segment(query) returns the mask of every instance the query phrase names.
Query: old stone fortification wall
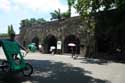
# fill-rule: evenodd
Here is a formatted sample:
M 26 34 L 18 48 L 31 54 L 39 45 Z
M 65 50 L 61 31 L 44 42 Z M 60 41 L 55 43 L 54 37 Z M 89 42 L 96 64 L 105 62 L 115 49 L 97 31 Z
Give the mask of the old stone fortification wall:
M 79 17 L 73 17 L 71 18 L 59 21 L 54 21 L 45 23 L 41 25 L 34 25 L 31 27 L 26 27 L 22 28 L 20 33 L 21 43 L 23 43 L 23 41 L 26 41 L 26 45 L 27 44 L 31 43 L 33 38 L 37 36 L 41 44 L 42 42 L 42 44 L 45 42 L 43 42 L 46 37 L 50 35 L 51 35 L 55 36 L 57 40 L 61 40 L 63 45 L 65 39 L 70 35 L 74 35 L 76 37 L 80 40 L 80 45 L 82 46 L 86 44 L 86 37 L 87 39 L 86 32 L 87 34 L 86 30 L 87 26 L 83 21 L 82 22 L 80 17 Z
M 122 50 L 122 54 L 124 54 L 125 44 L 125 36 L 124 38 L 125 32 L 125 28 L 124 30 L 125 22 L 125 9 L 123 8 L 124 9 L 119 9 L 103 12 L 101 12 L 95 15 L 96 16 L 96 20 L 95 37 L 96 41 L 95 48 L 96 54 L 97 52 L 110 53 L 115 52 L 117 48 L 121 50 Z M 73 17 L 71 18 L 59 21 L 54 21 L 50 22 L 40 25 L 34 25 L 31 27 L 29 27 L 25 28 L 25 27 L 21 29 L 21 42 L 26 41 L 26 44 L 30 43 L 35 36 L 39 37 L 40 43 L 43 43 L 44 39 L 49 35 L 53 35 L 58 39 L 56 40 L 61 40 L 64 44 L 64 40 L 68 37 L 66 36 L 72 35 L 76 36 L 80 41 L 80 46 L 86 46 L 87 44 L 87 25 L 82 21 L 81 21 L 80 17 Z M 80 48 L 80 52 L 83 53 L 84 53 L 85 50 L 81 49 Z
M 70 35 L 74 35 L 80 38 L 81 44 L 84 44 L 85 33 L 82 32 L 84 32 L 84 28 L 86 28 L 86 26 L 80 19 L 80 17 L 72 17 L 74 18 L 65 19 L 67 20 L 56 21 L 50 22 L 40 25 L 34 25 L 34 26 L 21 29 L 21 34 L 20 32 L 21 37 L 21 41 L 24 40 L 26 40 L 28 44 L 29 43 L 30 43 L 32 39 L 36 36 L 39 38 L 41 43 L 42 43 L 42 42 L 46 36 L 50 35 L 50 34 L 55 36 L 58 40 L 64 40 L 66 36 Z
M 125 49 L 125 36 L 124 38 L 125 32 L 125 28 L 124 30 L 125 22 L 125 8 L 122 9 L 118 9 L 104 12 L 101 12 L 95 15 L 96 19 L 95 37 L 96 42 L 95 45 L 95 49 L 93 49 L 97 52 L 95 53 L 99 52 L 108 53 L 112 53 L 116 52 L 116 49 L 120 49 L 122 52 L 122 54 L 125 54 L 123 50 Z M 26 41 L 26 44 L 31 43 L 32 39 L 36 36 L 37 36 L 41 44 L 42 42 L 43 44 L 44 38 L 45 40 L 47 36 L 51 35 L 55 36 L 57 40 L 61 40 L 64 44 L 65 39 L 70 35 L 74 35 L 76 37 L 80 40 L 80 46 L 86 46 L 87 44 L 88 35 L 87 37 L 88 32 L 87 34 L 86 30 L 87 32 L 87 25 L 82 21 L 81 21 L 80 17 L 73 17 L 71 18 L 59 21 L 55 21 L 44 23 L 46 24 L 38 25 L 34 25 L 31 27 L 22 28 L 21 31 L 20 36 L 21 34 L 21 42 Z M 83 49 L 79 49 L 81 50 L 82 53 L 83 51 Z M 92 42 L 94 40 L 94 36 L 93 38 Z

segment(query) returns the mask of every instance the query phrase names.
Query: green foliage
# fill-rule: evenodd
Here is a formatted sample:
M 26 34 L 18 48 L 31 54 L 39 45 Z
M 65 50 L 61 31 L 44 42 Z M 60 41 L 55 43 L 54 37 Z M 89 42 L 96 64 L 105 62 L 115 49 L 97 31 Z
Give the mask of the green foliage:
M 27 19 L 21 20 L 20 27 L 20 29 L 26 27 L 33 27 L 31 26 L 44 23 L 48 22 L 44 19 L 42 18 L 37 19 L 33 18 L 29 19 Z
M 16 34 L 15 33 L 13 29 L 13 25 L 11 24 L 12 25 L 8 25 L 8 35 L 10 35 L 12 33 Z
M 116 3 L 117 8 L 121 7 L 125 5 L 125 0 L 115 0 L 115 5 Z
M 56 19 L 54 20 L 59 20 L 71 17 L 71 7 L 73 7 L 73 5 L 74 5 L 76 0 L 67 0 L 68 7 L 68 11 L 61 13 L 60 9 L 57 10 L 53 10 L 55 11 L 50 13 L 51 15 L 51 20 Z
M 25 20 L 21 20 L 20 26 L 23 27 L 27 27 L 31 26 L 29 19 L 23 19 Z
M 77 3 L 75 4 L 75 8 L 77 11 L 81 16 L 85 16 L 85 17 L 89 15 L 91 12 L 95 11 L 95 9 L 96 9 L 98 5 L 97 4 L 93 7 L 95 8 L 91 7 L 95 4 L 91 3 L 95 0 L 77 0 Z
M 37 24 L 37 22 L 35 18 L 31 18 L 29 21 L 30 24 L 32 25 Z
M 38 24 L 46 23 L 47 21 L 45 19 L 41 18 L 40 17 L 37 21 Z
M 68 6 L 72 6 L 75 2 L 77 0 L 67 0 Z
M 15 32 L 13 28 L 13 25 L 10 25 L 11 34 L 12 33 L 16 34 L 15 33 Z
M 2 34 L 0 34 L 0 38 L 8 37 L 8 34 L 6 33 Z
M 8 35 L 12 34 L 11 33 L 11 28 L 9 24 L 8 26 Z
M 62 18 L 61 14 L 60 9 L 57 10 L 53 10 L 55 11 L 50 13 L 51 15 L 51 20 L 56 19 L 57 20 L 61 20 L 61 16 Z
M 70 16 L 70 14 L 68 10 L 67 12 L 63 12 L 62 15 L 62 17 L 63 19 L 71 17 Z
M 68 8 L 69 17 L 71 17 L 71 8 L 74 4 L 76 0 L 67 0 Z
M 124 5 L 125 5 L 125 0 L 76 0 L 76 2 L 75 7 L 80 14 L 80 15 L 84 15 L 82 16 L 87 15 L 93 13 L 95 13 L 101 11 L 106 11 L 114 8 L 118 8 Z
M 95 43 L 94 45 L 94 40 L 92 40 L 94 37 L 95 26 L 95 22 L 93 16 L 91 14 L 96 12 L 99 6 L 98 3 L 98 1 L 103 1 L 101 0 L 76 0 L 75 8 L 77 11 L 81 16 L 84 21 L 84 22 L 86 25 L 87 26 L 85 31 L 86 33 L 86 41 L 87 39 L 86 43 L 86 47 L 87 49 L 85 57 L 86 56 L 88 55 L 89 57 L 91 53 L 91 49 L 94 53 L 94 49 L 95 45 L 94 47 Z
M 69 11 L 61 13 L 60 9 L 56 10 L 55 11 L 50 13 L 51 15 L 51 20 L 55 19 L 53 20 L 59 20 L 67 18 L 71 17 L 70 16 Z
M 94 22 L 92 19 L 91 21 L 92 17 L 93 19 L 92 14 L 96 13 L 100 11 L 105 11 L 110 10 L 115 8 L 119 8 L 125 5 L 125 0 L 76 0 L 75 6 L 74 6 L 78 13 L 81 15 L 82 19 L 84 19 L 90 28 L 93 28 L 95 23 Z
M 84 19 L 84 23 L 85 21 L 88 27 L 87 30 L 87 32 L 90 32 L 86 35 L 88 36 L 87 39 L 88 44 L 87 45 L 87 50 L 86 55 L 90 55 L 90 48 L 93 48 L 93 50 L 95 46 L 94 41 L 90 40 L 92 39 L 91 33 L 94 33 L 95 26 L 95 22 L 93 16 L 94 18 L 93 14 L 98 13 L 100 11 L 107 11 L 109 10 L 119 8 L 117 9 L 121 8 L 120 9 L 125 7 L 125 0 L 76 0 L 75 7 L 75 8 L 80 15 L 81 15 L 82 19 Z M 92 47 L 89 46 L 92 45 Z

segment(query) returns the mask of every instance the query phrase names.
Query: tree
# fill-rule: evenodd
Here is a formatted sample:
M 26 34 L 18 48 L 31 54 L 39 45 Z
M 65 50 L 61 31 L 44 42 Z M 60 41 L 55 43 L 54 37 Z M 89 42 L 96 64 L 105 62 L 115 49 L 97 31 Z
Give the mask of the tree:
M 97 12 L 101 11 L 105 11 L 110 10 L 114 8 L 118 8 L 121 7 L 125 5 L 125 0 L 76 0 L 76 2 L 75 7 L 80 14 L 80 15 L 84 15 Z
M 86 31 L 85 31 L 87 35 L 86 34 L 86 39 L 87 41 L 85 46 L 87 50 L 86 51 L 85 57 L 86 56 L 90 56 L 91 55 L 91 51 L 95 49 L 93 48 L 94 46 L 94 42 L 92 40 L 92 36 L 93 38 L 92 34 L 94 33 L 95 23 L 93 20 L 95 20 L 91 18 L 93 18 L 91 14 L 95 12 L 96 12 L 96 10 L 98 6 L 98 4 L 95 5 L 96 1 L 95 3 L 96 0 L 77 0 L 75 6 L 75 8 L 77 11 L 81 16 L 81 17 L 84 21 L 85 24 L 86 22 L 87 27 Z
M 110 10 L 116 8 L 124 8 L 125 6 L 125 0 L 76 0 L 75 8 L 77 11 L 81 16 L 84 21 L 88 25 L 88 29 L 85 31 L 89 32 L 87 36 L 87 43 L 88 41 L 87 46 L 87 51 L 86 55 L 88 55 L 89 57 L 90 51 L 91 46 L 90 48 L 90 45 L 94 42 L 91 41 L 91 37 L 90 33 L 94 33 L 95 26 L 95 22 L 93 18 L 94 16 L 93 17 L 94 14 L 99 12 L 100 11 L 105 11 Z
M 15 32 L 13 28 L 13 25 L 11 24 L 12 25 L 8 25 L 8 35 L 10 35 L 12 33 L 16 34 L 15 33 Z
M 71 16 L 71 7 L 74 5 L 75 1 L 76 0 L 67 0 L 68 6 L 68 14 L 70 18 Z
M 36 25 L 37 24 L 37 20 L 35 18 L 31 18 L 29 21 L 30 26 Z
M 65 11 L 67 12 L 63 12 L 61 16 L 62 16 L 62 19 L 69 18 L 70 17 L 69 12 L 70 11 Z
M 15 35 L 15 32 L 13 28 L 13 25 L 11 23 L 10 27 L 11 33 L 14 33 Z
M 43 18 L 39 18 L 37 21 L 37 25 L 38 24 L 46 23 L 47 21 L 44 19 Z
M 30 20 L 28 19 L 23 19 L 22 21 L 21 19 L 20 28 L 29 27 L 31 26 Z
M 12 34 L 11 33 L 11 30 L 9 24 L 8 26 L 8 35 Z
M 57 10 L 53 10 L 55 11 L 50 13 L 51 15 L 51 20 L 55 19 L 56 20 L 61 20 L 61 14 L 60 9 Z
M 51 20 L 56 19 L 54 20 L 59 20 L 71 17 L 71 9 L 75 3 L 76 0 L 67 0 L 68 7 L 68 11 L 61 13 L 60 9 L 57 10 L 53 10 L 55 11 L 50 13 L 51 15 Z
M 34 25 L 41 24 L 47 22 L 45 19 L 41 18 L 37 19 L 33 18 L 29 19 L 27 19 L 21 20 L 20 27 L 20 29 L 23 28 L 27 27 L 25 28 L 29 27 L 32 27 Z
M 69 12 L 70 11 L 62 12 L 62 14 L 59 8 L 58 11 L 56 9 L 55 11 L 50 13 L 51 15 L 51 20 L 55 19 L 56 20 L 60 20 L 65 19 L 70 17 Z

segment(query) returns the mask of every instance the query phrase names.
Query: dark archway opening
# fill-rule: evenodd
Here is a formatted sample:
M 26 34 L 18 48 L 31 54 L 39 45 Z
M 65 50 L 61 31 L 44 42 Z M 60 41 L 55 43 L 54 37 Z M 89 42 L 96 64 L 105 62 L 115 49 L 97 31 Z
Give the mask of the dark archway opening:
M 53 35 L 48 35 L 44 40 L 44 47 L 45 53 L 52 53 L 50 51 L 50 47 L 53 46 L 57 47 L 56 46 L 57 44 L 57 40 L 55 36 Z
M 32 43 L 36 43 L 35 44 L 37 48 L 38 51 L 39 49 L 39 39 L 36 35 L 32 40 Z
M 76 54 L 80 54 L 80 42 L 79 38 L 78 38 L 74 35 L 70 35 L 66 37 L 64 41 L 64 52 L 67 53 L 71 53 L 72 52 L 71 47 L 68 46 L 69 43 L 73 43 L 77 45 L 76 46 L 74 50 Z

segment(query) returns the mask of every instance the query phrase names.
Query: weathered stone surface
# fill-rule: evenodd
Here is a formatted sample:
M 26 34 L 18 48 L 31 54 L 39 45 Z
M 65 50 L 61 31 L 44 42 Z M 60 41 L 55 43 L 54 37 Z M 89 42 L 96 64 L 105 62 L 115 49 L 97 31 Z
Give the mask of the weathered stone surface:
M 86 41 L 86 33 L 85 31 L 87 27 L 85 23 L 83 21 L 82 22 L 80 17 L 79 17 L 73 17 L 71 18 L 59 21 L 54 21 L 45 23 L 41 25 L 35 25 L 31 27 L 25 27 L 21 29 L 21 34 L 20 32 L 21 39 L 21 43 L 23 43 L 23 41 L 26 41 L 26 45 L 27 44 L 31 43 L 33 38 L 37 36 L 38 37 L 41 44 L 44 44 L 44 41 L 47 36 L 52 35 L 58 40 L 62 40 L 60 41 L 64 42 L 65 38 L 71 35 L 73 35 L 80 40 L 80 44 L 83 45 L 85 45 Z M 64 44 L 63 42 L 62 44 Z

